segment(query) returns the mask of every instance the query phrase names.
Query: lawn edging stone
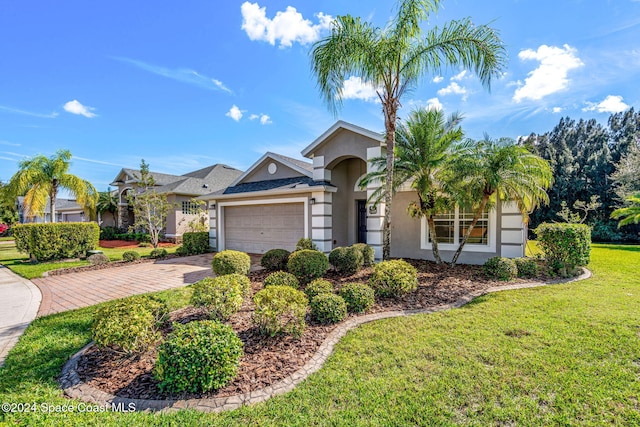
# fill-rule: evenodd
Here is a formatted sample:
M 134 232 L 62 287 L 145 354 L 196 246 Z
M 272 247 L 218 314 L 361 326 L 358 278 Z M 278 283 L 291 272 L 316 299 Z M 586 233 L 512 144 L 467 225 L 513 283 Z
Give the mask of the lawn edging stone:
M 289 376 L 270 386 L 242 394 L 224 397 L 180 400 L 157 400 L 122 398 L 100 390 L 82 382 L 77 371 L 77 365 L 82 355 L 93 346 L 93 342 L 89 343 L 70 358 L 64 366 L 58 382 L 68 397 L 105 406 L 134 404 L 136 411 L 152 411 L 173 412 L 184 409 L 193 409 L 204 412 L 219 412 L 231 410 L 265 401 L 272 397 L 290 392 L 309 376 L 319 370 L 331 354 L 335 346 L 346 333 L 360 325 L 377 320 L 421 314 L 427 314 L 462 307 L 481 295 L 503 291 L 532 288 L 550 285 L 570 283 L 588 279 L 592 276 L 591 270 L 582 267 L 583 272 L 579 276 L 545 282 L 537 281 L 494 287 L 469 293 L 452 303 L 435 305 L 424 309 L 386 311 L 351 318 L 340 324 L 328 335 L 314 355 L 304 366 Z

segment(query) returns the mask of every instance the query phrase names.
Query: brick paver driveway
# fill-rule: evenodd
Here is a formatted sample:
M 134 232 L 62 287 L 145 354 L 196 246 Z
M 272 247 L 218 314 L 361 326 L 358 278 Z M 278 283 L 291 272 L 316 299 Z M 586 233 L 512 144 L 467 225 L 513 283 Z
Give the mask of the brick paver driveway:
M 42 293 L 42 301 L 38 313 L 38 317 L 60 312 L 93 305 L 106 301 L 121 298 L 132 295 L 181 287 L 212 275 L 211 262 L 214 254 L 206 254 L 196 256 L 175 258 L 167 260 L 161 260 L 150 263 L 143 263 L 114 268 L 93 271 L 73 273 L 36 279 L 32 279 Z

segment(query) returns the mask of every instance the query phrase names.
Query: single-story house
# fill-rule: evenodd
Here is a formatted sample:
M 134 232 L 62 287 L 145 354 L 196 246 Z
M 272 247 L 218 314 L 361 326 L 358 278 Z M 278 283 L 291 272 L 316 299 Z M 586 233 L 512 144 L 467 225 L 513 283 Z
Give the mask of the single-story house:
M 223 164 L 217 164 L 181 175 L 174 175 L 155 172 L 150 172 L 154 179 L 156 192 L 166 194 L 169 202 L 173 207 L 166 218 L 165 237 L 174 241 L 179 240 L 184 232 L 188 230 L 188 225 L 190 221 L 197 218 L 197 205 L 192 201 L 197 197 L 226 187 L 233 183 L 242 173 L 242 171 Z M 110 185 L 117 187 L 118 203 L 118 211 L 115 225 L 120 228 L 127 228 L 135 223 L 134 211 L 128 202 L 128 194 L 140 191 L 138 185 L 140 178 L 140 170 L 123 168 Z
M 227 187 L 199 198 L 208 201 L 210 217 L 210 245 L 216 250 L 232 249 L 259 254 L 274 248 L 294 249 L 299 238 L 311 238 L 320 250 L 327 253 L 336 247 L 365 242 L 373 247 L 378 260 L 382 255 L 382 234 L 384 203 L 375 205 L 367 201 L 376 189 L 375 184 L 363 190 L 358 185 L 359 181 L 372 167 L 369 159 L 386 154 L 384 140 L 379 133 L 339 120 L 300 153 L 311 161 L 301 161 L 270 152 L 266 153 Z M 513 203 L 505 203 L 486 213 L 478 224 L 459 259 L 460 263 L 479 264 L 494 256 L 519 257 L 524 255 L 526 230 L 522 215 Z M 410 217 L 406 212 L 407 207 L 416 197 L 414 192 L 407 188 L 395 194 L 392 215 L 391 257 L 433 259 L 426 221 Z M 439 247 L 444 260 L 451 259 L 457 247 L 458 240 L 471 220 L 470 213 L 457 209 L 437 218 L 439 235 L 444 239 Z
M 75 199 L 56 198 L 55 209 L 56 222 L 85 222 L 90 220 L 90 215 L 85 211 L 83 206 L 79 205 Z M 51 206 L 50 201 L 47 201 L 43 215 L 31 215 L 24 205 L 24 196 L 18 196 L 16 205 L 18 209 L 19 219 L 19 223 L 47 223 L 52 222 L 51 213 Z

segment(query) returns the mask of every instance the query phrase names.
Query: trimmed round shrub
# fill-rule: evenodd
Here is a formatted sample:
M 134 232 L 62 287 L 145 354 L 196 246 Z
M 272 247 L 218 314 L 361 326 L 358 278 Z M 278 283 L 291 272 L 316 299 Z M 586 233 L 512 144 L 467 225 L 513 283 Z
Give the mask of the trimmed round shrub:
M 586 265 L 590 262 L 591 240 L 591 229 L 587 224 L 547 223 L 542 223 L 534 230 L 537 236 L 539 245 L 543 249 L 548 266 L 554 271 L 564 277 L 571 276 L 578 273 L 578 267 Z
M 89 261 L 91 265 L 103 265 L 109 263 L 110 261 L 109 257 L 103 254 L 99 253 L 98 254 L 94 254 L 89 256 L 87 259 Z
M 321 293 L 313 298 L 310 303 L 312 316 L 321 323 L 335 323 L 339 322 L 345 318 L 347 314 L 347 306 L 345 300 L 341 297 L 333 293 Z
M 278 286 L 289 286 L 298 289 L 299 287 L 299 282 L 297 278 L 293 274 L 282 271 L 278 271 L 270 274 L 265 278 L 263 285 L 265 287 L 277 285 Z
M 364 262 L 362 252 L 356 248 L 352 247 L 337 247 L 331 251 L 328 258 L 329 262 L 339 274 L 351 275 L 354 274 L 362 268 Z
M 358 250 L 362 253 L 363 259 L 363 266 L 368 267 L 374 264 L 375 256 L 374 248 L 364 243 L 358 243 L 351 246 Z
M 226 275 L 213 278 L 206 278 L 197 282 L 192 285 L 193 291 L 190 301 L 191 304 L 198 307 L 203 307 L 208 311 L 211 318 L 223 321 L 228 319 L 241 308 L 243 300 L 243 291 L 238 281 L 225 279 Z
M 174 322 L 174 330 L 164 343 L 159 346 L 158 354 L 154 370 L 154 376 L 159 382 L 159 389 L 174 393 L 186 392 L 205 392 L 218 389 L 224 386 L 237 375 L 239 363 L 243 353 L 243 343 L 230 326 L 214 321 L 194 321 L 183 325 Z
M 124 251 L 122 255 L 123 260 L 127 262 L 130 262 L 138 260 L 141 258 L 139 253 L 135 251 Z
M 212 264 L 213 271 L 216 275 L 239 274 L 248 275 L 251 265 L 251 261 L 249 255 L 243 252 L 232 250 L 225 250 L 216 254 L 213 259 Z
M 155 248 L 150 252 L 150 256 L 151 258 L 160 259 L 167 257 L 168 253 L 166 249 L 162 248 Z
M 294 336 L 299 336 L 303 333 L 305 326 L 304 318 L 308 307 L 308 299 L 304 293 L 289 286 L 270 286 L 256 293 L 254 297 L 254 302 L 256 306 L 253 316 L 253 321 L 262 333 L 273 337 L 282 334 L 290 334 Z
M 484 275 L 488 278 L 506 281 L 510 280 L 516 277 L 518 273 L 517 266 L 513 259 L 505 258 L 496 256 L 487 260 L 483 266 Z
M 323 275 L 329 269 L 329 263 L 327 257 L 321 252 L 314 250 L 300 250 L 291 254 L 288 261 L 288 271 L 294 275 L 298 279 L 301 284 L 306 284 Z
M 296 245 L 295 251 L 306 250 L 318 250 L 318 248 L 313 242 L 311 238 L 300 238 Z
M 537 262 L 533 259 L 529 258 L 515 258 L 514 261 L 516 265 L 517 269 L 517 276 L 521 278 L 533 278 L 538 275 L 539 269 Z
M 339 294 L 345 301 L 349 312 L 361 313 L 366 311 L 374 305 L 375 301 L 375 294 L 372 288 L 362 283 L 348 283 L 340 289 Z
M 249 296 L 251 292 L 251 283 L 249 278 L 245 275 L 234 273 L 217 277 L 219 280 L 223 280 L 232 282 L 237 284 L 241 288 L 243 297 Z
M 287 266 L 287 262 L 290 255 L 290 252 L 284 249 L 271 249 L 265 253 L 261 259 L 261 266 L 270 272 L 284 270 L 286 270 Z
M 310 301 L 314 297 L 320 294 L 325 293 L 333 293 L 334 289 L 332 283 L 324 279 L 316 279 L 309 283 L 306 287 L 304 291 Z
M 185 256 L 189 255 L 188 250 L 182 245 L 178 247 L 177 247 L 175 251 L 175 254 L 179 256 Z
M 381 262 L 375 265 L 373 273 L 368 284 L 374 289 L 375 294 L 381 297 L 392 297 L 396 298 L 413 291 L 417 289 L 417 270 L 410 264 L 403 260 L 392 260 Z

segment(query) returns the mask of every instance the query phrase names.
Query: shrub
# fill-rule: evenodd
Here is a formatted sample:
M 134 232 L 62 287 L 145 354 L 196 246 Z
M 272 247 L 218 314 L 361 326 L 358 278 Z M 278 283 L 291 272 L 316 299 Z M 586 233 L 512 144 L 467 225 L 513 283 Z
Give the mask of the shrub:
M 348 283 L 340 289 L 339 294 L 344 300 L 346 302 L 348 311 L 351 312 L 361 313 L 366 311 L 374 305 L 375 301 L 375 294 L 372 288 L 362 283 Z
M 103 265 L 109 263 L 110 261 L 109 257 L 101 253 L 95 253 L 97 254 L 90 255 L 87 259 L 90 263 L 92 265 Z
M 270 274 L 265 278 L 264 283 L 264 287 L 273 286 L 275 285 L 280 286 L 289 286 L 298 289 L 299 285 L 298 279 L 292 274 L 282 271 L 278 271 Z
M 238 368 L 243 352 L 243 344 L 230 326 L 214 321 L 194 321 L 183 325 L 174 323 L 174 331 L 159 348 L 154 373 L 155 378 L 159 381 L 159 388 L 164 391 L 178 393 L 186 391 L 191 392 L 205 392 L 221 388 L 237 375 Z
M 374 249 L 370 246 L 366 244 L 362 243 L 358 243 L 351 246 L 358 250 L 362 253 L 363 259 L 363 266 L 368 267 L 374 264 L 375 254 Z
M 347 314 L 347 306 L 344 299 L 338 295 L 331 293 L 321 293 L 313 298 L 310 303 L 312 316 L 318 321 L 322 323 L 336 323 L 344 319 Z
M 137 260 L 139 260 L 141 257 L 139 253 L 135 251 L 124 251 L 122 255 L 123 260 L 127 262 L 131 262 Z
M 201 254 L 209 252 L 210 248 L 209 243 L 209 232 L 185 232 L 182 237 L 183 239 L 183 247 L 186 254 L 193 255 Z
M 382 261 L 375 265 L 373 273 L 368 284 L 374 289 L 375 294 L 382 297 L 398 297 L 404 294 L 414 291 L 417 287 L 417 271 L 412 265 L 403 260 Z
M 514 261 L 516 265 L 517 269 L 517 276 L 521 278 L 532 278 L 537 276 L 539 268 L 537 263 L 534 259 L 528 258 L 515 258 Z
M 328 269 L 329 265 L 327 257 L 321 252 L 313 250 L 300 250 L 291 254 L 288 261 L 288 271 L 297 277 L 301 284 L 306 284 L 317 278 L 321 277 Z
M 576 267 L 588 264 L 590 260 L 591 238 L 590 229 L 586 224 L 547 223 L 543 223 L 535 229 L 539 243 L 545 253 L 545 257 L 550 268 L 564 277 L 576 274 Z
M 290 252 L 284 249 L 271 249 L 265 253 L 261 259 L 261 266 L 270 272 L 282 270 L 286 270 L 287 266 L 287 262 L 290 255 Z
M 306 250 L 318 250 L 318 248 L 313 242 L 311 238 L 300 238 L 296 245 L 295 251 Z
M 193 291 L 190 301 L 191 304 L 198 307 L 204 307 L 209 313 L 212 319 L 217 319 L 223 321 L 228 319 L 241 308 L 243 300 L 243 290 L 239 282 L 235 280 L 225 279 L 225 275 L 214 278 L 206 278 L 197 282 L 192 285 Z
M 225 250 L 216 254 L 213 259 L 212 264 L 213 270 L 216 275 L 224 275 L 233 273 L 246 275 L 249 273 L 251 262 L 249 255 L 243 252 L 231 250 Z
M 290 334 L 294 336 L 299 336 L 303 333 L 305 326 L 304 318 L 308 307 L 308 300 L 304 293 L 289 286 L 270 286 L 256 293 L 254 297 L 254 302 L 256 306 L 253 317 L 253 321 L 262 333 L 273 337 L 280 334 Z
M 150 247 L 152 246 L 151 243 L 145 242 L 140 242 L 138 245 L 138 247 Z
M 168 312 L 166 305 L 159 300 L 144 296 L 134 296 L 126 299 L 115 301 L 96 309 L 93 317 L 92 334 L 94 340 L 98 346 L 107 346 L 117 351 L 125 353 L 137 353 L 142 352 L 161 338 L 156 326 L 165 320 Z
M 179 256 L 185 256 L 189 255 L 189 254 L 182 244 L 181 246 L 178 246 L 175 251 L 175 254 Z
M 240 288 L 242 292 L 243 297 L 249 296 L 251 289 L 251 283 L 248 277 L 245 275 L 234 273 L 226 275 L 218 276 L 218 280 L 222 280 L 232 282 L 237 284 Z
M 339 274 L 343 274 L 350 275 L 354 274 L 362 268 L 364 262 L 362 253 L 359 249 L 352 247 L 337 247 L 330 252 L 328 259 L 330 264 L 333 265 L 336 270 Z
M 162 248 L 155 248 L 150 252 L 150 256 L 151 258 L 160 259 L 167 257 L 168 253 L 166 249 Z
M 333 287 L 332 283 L 324 279 L 316 279 L 306 286 L 305 291 L 306 294 L 310 301 L 314 297 L 322 293 L 333 293 Z
M 111 226 L 106 226 L 100 229 L 100 231 L 99 240 L 114 240 L 116 235 L 119 234 L 119 229 L 115 227 Z
M 516 277 L 518 272 L 516 264 L 512 259 L 495 256 L 487 260 L 483 266 L 483 270 L 486 277 L 507 281 Z
M 12 227 L 14 234 L 16 247 L 20 252 L 27 253 L 39 261 L 76 257 L 96 248 L 99 242 L 99 227 L 97 223 L 89 222 L 81 223 L 50 223 L 18 224 Z

